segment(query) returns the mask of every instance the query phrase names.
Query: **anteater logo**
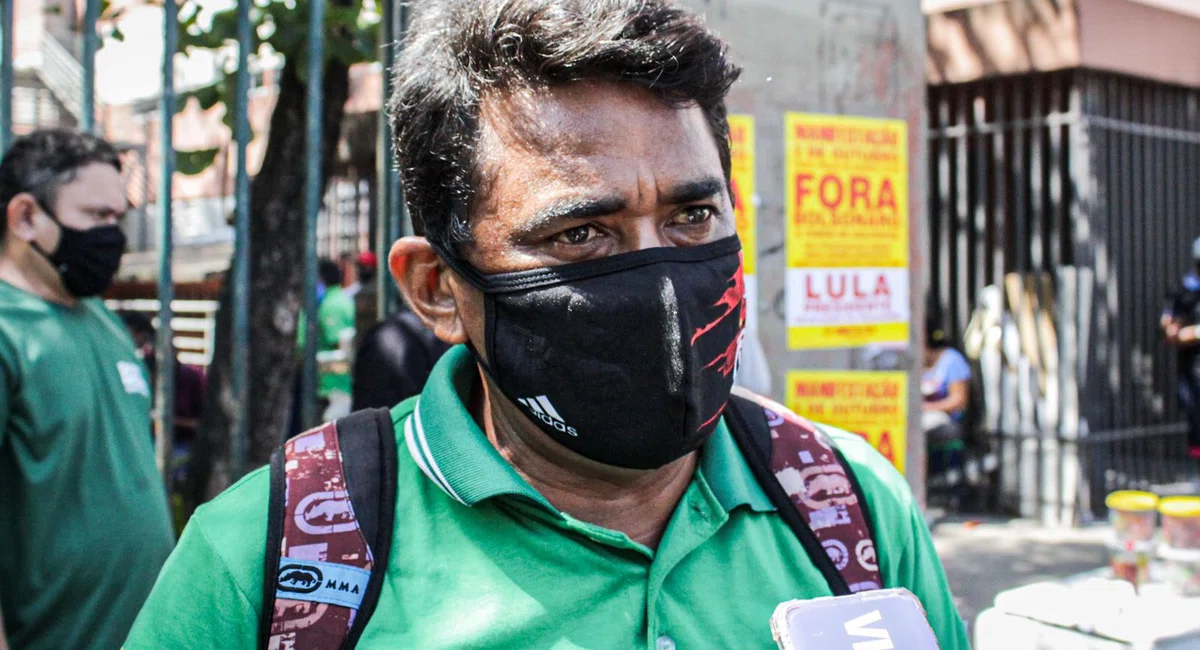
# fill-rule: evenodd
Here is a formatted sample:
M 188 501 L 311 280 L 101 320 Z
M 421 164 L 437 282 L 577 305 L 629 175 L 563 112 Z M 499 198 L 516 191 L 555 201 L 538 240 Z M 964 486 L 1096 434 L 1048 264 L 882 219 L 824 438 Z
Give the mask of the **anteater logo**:
M 324 577 L 317 567 L 295 564 L 291 564 L 281 568 L 277 586 L 279 591 L 301 594 L 310 594 L 320 588 Z

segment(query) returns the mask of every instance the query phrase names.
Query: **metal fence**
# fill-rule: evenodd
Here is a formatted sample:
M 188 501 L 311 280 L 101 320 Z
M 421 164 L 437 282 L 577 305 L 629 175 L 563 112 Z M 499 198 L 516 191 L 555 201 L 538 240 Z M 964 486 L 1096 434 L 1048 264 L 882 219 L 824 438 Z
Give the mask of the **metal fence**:
M 1103 511 L 1102 497 L 1108 490 L 1175 482 L 1194 475 L 1194 463 L 1187 461 L 1175 392 L 1175 355 L 1161 340 L 1158 324 L 1165 300 L 1190 266 L 1190 243 L 1200 232 L 1200 194 L 1194 170 L 1200 168 L 1200 91 L 1097 71 L 1071 70 L 929 88 L 929 306 L 955 336 L 965 334 L 990 285 L 1005 298 L 1005 315 L 997 327 L 1001 362 L 983 392 L 990 416 L 984 422 L 1001 456 L 998 481 L 1002 506 L 1074 521 Z

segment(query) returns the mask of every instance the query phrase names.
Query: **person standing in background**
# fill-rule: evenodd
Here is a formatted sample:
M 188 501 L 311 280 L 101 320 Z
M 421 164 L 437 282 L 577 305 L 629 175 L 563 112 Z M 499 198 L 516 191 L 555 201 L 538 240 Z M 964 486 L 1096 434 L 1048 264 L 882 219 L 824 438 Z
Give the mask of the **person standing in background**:
M 377 310 L 378 294 L 376 281 L 378 264 L 377 256 L 373 252 L 366 251 L 359 254 L 356 261 L 360 286 L 358 290 L 349 295 L 355 303 L 357 336 L 355 348 L 357 349 L 364 333 L 373 327 L 378 321 Z
M 342 348 L 342 340 L 348 333 L 352 335 L 355 327 L 355 307 L 341 285 L 342 273 L 337 263 L 329 259 L 321 259 L 318 264 L 319 278 L 324 288 L 317 310 L 318 352 L 331 352 Z M 348 410 L 351 393 L 351 377 L 348 358 L 320 364 L 318 376 L 318 395 L 323 411 L 332 403 L 344 403 Z
M 1188 424 L 1188 455 L 1200 463 L 1200 237 L 1192 244 L 1192 260 L 1195 267 L 1185 275 L 1179 289 L 1169 300 L 1160 319 L 1166 342 L 1177 349 L 1177 376 L 1180 405 L 1185 414 Z
M 406 399 L 420 393 L 437 362 L 450 346 L 440 340 L 402 300 L 399 309 L 361 335 L 353 366 L 353 389 L 352 410 L 372 408 L 391 408 Z
M 342 256 L 343 281 L 344 293 L 353 301 L 363 288 L 373 285 L 376 275 L 377 259 L 373 252 L 366 251 L 358 254 L 347 253 Z
M 145 369 L 123 324 L 97 296 L 108 288 L 120 263 L 126 240 L 118 224 L 128 207 L 117 150 L 103 139 L 70 130 L 40 130 L 15 141 L 0 163 L 0 200 L 5 218 L 0 224 L 0 496 L 0 607 L 4 635 L 12 650 L 119 648 L 175 542 L 166 497 L 155 463 L 150 420 L 151 390 Z

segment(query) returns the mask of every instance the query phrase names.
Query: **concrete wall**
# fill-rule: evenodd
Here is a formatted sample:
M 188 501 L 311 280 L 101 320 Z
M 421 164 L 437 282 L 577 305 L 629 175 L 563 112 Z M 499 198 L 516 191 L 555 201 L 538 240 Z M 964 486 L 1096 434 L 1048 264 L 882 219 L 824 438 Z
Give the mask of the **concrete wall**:
M 1122 73 L 1187 86 L 1200 86 L 1200 17 L 1127 0 L 1084 0 L 1080 6 L 1080 49 L 1085 67 Z M 1200 2 L 1192 2 L 1193 10 L 1200 6 Z
M 958 83 L 994 76 L 1023 74 L 1033 71 L 1047 71 L 1078 67 L 1081 63 L 1080 30 L 1077 8 L 1077 0 L 1008 0 L 984 5 L 932 13 L 928 16 L 928 54 L 926 60 L 926 76 L 929 84 Z
M 985 4 L 941 10 L 946 4 L 929 3 L 926 76 L 930 84 L 967 82 L 990 76 L 1015 75 L 1080 67 L 1121 73 L 1185 86 L 1200 86 L 1200 2 L 1171 5 L 1165 0 L 1002 0 Z
M 785 373 L 791 369 L 900 369 L 909 371 L 908 479 L 923 495 L 924 447 L 918 426 L 918 340 L 924 308 L 921 270 L 927 256 L 923 246 L 926 203 L 925 141 L 924 18 L 915 0 L 688 0 L 686 4 L 705 14 L 710 25 L 731 43 L 733 54 L 745 70 L 741 81 L 733 88 L 729 103 L 731 112 L 754 115 L 756 124 L 756 186 L 758 196 L 759 330 L 771 367 L 774 398 L 784 399 Z M 788 351 L 786 338 L 784 282 L 786 266 L 784 233 L 785 193 L 784 114 L 790 111 L 898 118 L 908 123 L 911 307 L 915 321 L 908 349 L 898 355 L 869 355 L 865 348 L 812 351 Z

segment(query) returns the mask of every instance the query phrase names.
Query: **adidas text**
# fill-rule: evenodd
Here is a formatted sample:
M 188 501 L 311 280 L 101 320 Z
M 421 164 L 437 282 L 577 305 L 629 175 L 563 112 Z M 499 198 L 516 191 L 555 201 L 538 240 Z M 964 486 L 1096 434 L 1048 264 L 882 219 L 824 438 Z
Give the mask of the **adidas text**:
M 573 427 L 566 424 L 546 396 L 522 398 L 516 400 L 528 409 L 531 414 L 549 426 L 560 432 L 573 436 L 578 436 L 577 430 Z

